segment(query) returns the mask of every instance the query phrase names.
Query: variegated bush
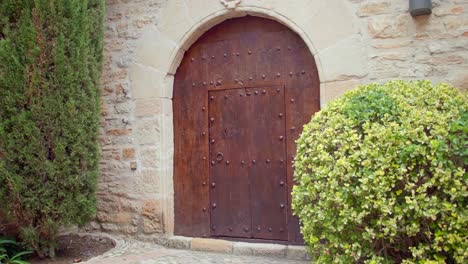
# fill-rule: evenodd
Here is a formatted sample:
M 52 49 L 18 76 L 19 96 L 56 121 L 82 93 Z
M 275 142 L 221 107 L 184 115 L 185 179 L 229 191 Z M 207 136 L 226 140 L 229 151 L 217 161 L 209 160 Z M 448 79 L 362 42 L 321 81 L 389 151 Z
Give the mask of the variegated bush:
M 293 210 L 300 218 L 303 226 L 302 231 L 311 251 L 312 259 L 320 263 L 468 263 L 468 194 L 467 190 L 468 182 L 466 171 L 467 161 L 467 95 L 446 84 L 433 85 L 426 81 L 410 82 L 392 81 L 385 84 L 372 84 L 361 86 L 330 103 L 312 118 L 297 142 L 298 150 L 295 161 L 295 179 L 297 183 L 293 191 Z

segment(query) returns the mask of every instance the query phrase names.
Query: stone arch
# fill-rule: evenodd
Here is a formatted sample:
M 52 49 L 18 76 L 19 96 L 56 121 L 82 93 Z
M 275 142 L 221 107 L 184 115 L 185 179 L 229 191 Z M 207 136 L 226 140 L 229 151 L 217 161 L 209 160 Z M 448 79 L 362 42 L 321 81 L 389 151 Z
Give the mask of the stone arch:
M 322 96 L 327 96 L 327 86 L 330 82 L 347 80 L 354 77 L 364 77 L 367 73 L 367 58 L 360 26 L 355 15 L 346 0 L 299 0 L 294 2 L 279 0 L 242 0 L 234 9 L 228 9 L 221 1 L 211 0 L 170 0 L 163 11 L 158 23 L 146 30 L 137 51 L 137 59 L 130 69 L 131 89 L 135 99 L 161 98 L 160 114 L 161 120 L 160 142 L 161 154 L 159 162 L 160 166 L 161 189 L 161 197 L 165 230 L 166 234 L 172 235 L 174 228 L 173 154 L 174 145 L 173 141 L 172 98 L 174 75 L 187 49 L 207 30 L 227 19 L 249 15 L 264 17 L 280 22 L 298 34 L 306 43 L 314 57 L 318 69 L 321 82 L 320 88 Z

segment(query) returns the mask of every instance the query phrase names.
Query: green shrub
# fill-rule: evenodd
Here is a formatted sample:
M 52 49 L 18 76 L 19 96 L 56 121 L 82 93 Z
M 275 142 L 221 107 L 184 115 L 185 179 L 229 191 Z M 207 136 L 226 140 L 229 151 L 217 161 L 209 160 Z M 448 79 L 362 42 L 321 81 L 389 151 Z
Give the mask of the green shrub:
M 466 172 L 467 158 L 467 120 L 467 96 L 451 86 L 444 84 L 433 85 L 426 81 L 411 82 L 393 81 L 383 85 L 373 84 L 361 86 L 329 104 L 313 117 L 311 122 L 304 127 L 304 131 L 297 143 L 298 151 L 295 161 L 295 179 L 297 183 L 293 190 L 293 210 L 300 218 L 303 225 L 302 232 L 309 247 L 313 258 L 320 263 L 468 263 L 468 180 Z
M 21 227 L 21 238 L 41 256 L 54 256 L 55 237 L 60 226 L 71 224 L 83 224 L 95 214 L 95 193 L 98 171 L 98 147 L 97 142 L 99 123 L 99 80 L 101 75 L 103 31 L 103 18 L 104 0 L 1 0 L 0 5 L 0 209 L 9 215 Z

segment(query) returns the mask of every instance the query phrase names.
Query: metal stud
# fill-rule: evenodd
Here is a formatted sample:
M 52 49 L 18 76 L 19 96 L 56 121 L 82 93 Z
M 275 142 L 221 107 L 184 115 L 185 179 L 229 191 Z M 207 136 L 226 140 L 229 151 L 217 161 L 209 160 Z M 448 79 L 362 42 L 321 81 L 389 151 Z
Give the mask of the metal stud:
M 264 73 L 262 76 L 262 79 L 265 79 L 266 77 L 266 75 Z
M 225 165 L 229 165 L 230 163 L 230 161 L 228 159 L 225 163 L 227 164 Z
M 283 228 L 279 228 L 281 229 L 279 230 L 281 233 L 285 231 L 284 230 Z
M 245 227 L 244 230 L 244 232 L 249 232 L 249 228 L 247 227 Z
M 240 56 L 240 53 L 236 53 L 236 56 Z
M 276 90 L 278 94 L 280 91 L 280 89 L 278 88 Z
M 213 203 L 212 206 L 212 208 L 216 208 L 217 207 L 216 203 Z
M 281 49 L 281 47 L 278 46 L 277 49 L 279 52 Z
M 291 50 L 292 49 L 291 46 L 288 46 L 288 50 Z
M 242 160 L 241 163 L 243 166 L 245 163 L 245 161 Z
M 205 82 L 203 82 L 203 85 L 206 86 L 208 84 Z
M 242 93 L 240 93 L 241 98 L 243 96 L 245 95 Z
M 302 74 L 304 75 L 305 74 L 305 70 L 302 70 L 301 73 Z
M 292 76 L 293 76 L 293 72 L 289 72 L 289 75 Z
M 202 132 L 202 135 L 205 136 L 206 134 L 206 132 Z
M 283 114 L 281 112 L 278 116 L 280 117 L 278 118 L 282 118 L 283 116 Z
M 205 212 L 207 211 L 207 208 L 204 208 L 202 209 L 204 213 Z
M 208 158 L 204 157 L 201 159 L 205 160 Z
M 260 93 L 257 91 L 254 92 L 256 96 L 257 95 Z
M 282 75 L 279 73 L 277 73 L 276 76 L 279 77 Z
M 227 229 L 231 232 L 234 230 L 232 229 L 234 228 L 230 227 Z
M 213 85 L 215 83 L 212 81 L 210 81 L 210 85 Z
M 234 82 L 237 83 L 238 81 L 238 79 L 234 79 Z
M 252 160 L 252 163 L 255 164 L 256 162 L 256 160 Z
M 228 95 L 224 95 L 224 98 L 227 99 L 228 99 Z
M 213 144 L 216 142 L 213 138 L 211 141 L 212 145 Z
M 215 119 L 216 118 L 210 118 L 210 122 L 213 123 L 214 123 Z
M 261 231 L 261 228 L 259 227 L 257 227 L 257 231 Z
M 266 94 L 266 90 L 262 90 L 262 93 L 265 94 Z
M 284 160 L 282 159 L 280 159 L 280 163 L 284 163 Z
M 202 185 L 205 186 L 206 186 L 206 182 L 203 182 Z
M 220 86 L 222 83 L 221 79 L 220 81 L 219 79 L 216 84 L 218 86 Z
M 250 75 L 249 80 L 253 80 L 253 77 L 251 76 Z
M 272 228 L 270 226 L 268 229 L 269 232 L 272 232 Z
M 284 186 L 285 182 L 284 181 L 280 181 L 280 186 Z
M 253 53 L 252 52 L 251 50 L 248 50 L 248 53 L 249 55 Z
M 214 100 L 215 97 L 214 96 L 210 96 L 210 100 Z
M 194 83 L 192 83 L 192 87 L 195 87 L 197 85 Z
M 207 58 L 204 56 L 202 56 L 202 60 L 205 60 Z
M 270 163 L 272 161 L 270 159 L 266 159 L 266 163 Z
M 216 187 L 216 183 L 214 182 L 212 182 L 211 185 L 213 188 Z
M 225 53 L 222 55 L 225 57 L 227 57 L 227 54 Z
M 210 57 L 213 59 L 216 57 L 214 55 Z
M 279 140 L 282 141 L 284 138 L 284 136 L 279 136 Z M 212 143 L 213 143 L 213 142 L 212 141 Z
M 192 62 L 195 60 L 192 56 L 191 61 Z
M 284 209 L 285 207 L 285 205 L 284 204 L 280 204 L 280 208 Z
M 295 131 L 296 129 L 297 128 L 293 126 L 292 128 L 291 126 L 291 131 Z
M 205 111 L 206 109 L 206 107 L 202 107 L 202 111 Z
M 212 165 L 215 165 L 216 163 L 213 159 L 211 162 Z
M 295 102 L 295 99 L 290 99 L 290 102 L 293 103 Z

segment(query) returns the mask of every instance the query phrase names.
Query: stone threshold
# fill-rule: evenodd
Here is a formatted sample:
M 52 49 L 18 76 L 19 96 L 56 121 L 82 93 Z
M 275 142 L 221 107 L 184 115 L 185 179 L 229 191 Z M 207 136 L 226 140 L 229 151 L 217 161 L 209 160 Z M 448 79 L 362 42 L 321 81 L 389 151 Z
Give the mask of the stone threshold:
M 205 238 L 197 238 L 178 236 L 171 236 L 165 241 L 164 246 L 171 248 L 199 251 L 213 252 L 229 254 L 272 257 L 289 259 L 294 260 L 310 260 L 305 247 L 303 246 L 284 245 L 278 244 L 260 243 L 238 242 L 219 239 Z

